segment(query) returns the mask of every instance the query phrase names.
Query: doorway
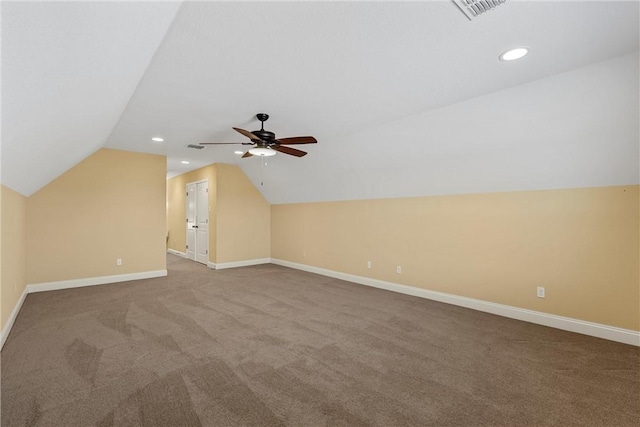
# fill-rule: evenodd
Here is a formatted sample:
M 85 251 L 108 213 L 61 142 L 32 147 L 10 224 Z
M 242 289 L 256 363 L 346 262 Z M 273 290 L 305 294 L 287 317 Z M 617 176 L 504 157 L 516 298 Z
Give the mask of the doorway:
M 186 236 L 187 238 L 186 255 L 188 259 L 208 265 L 209 233 L 208 225 L 209 220 L 208 180 L 204 180 L 186 184 Z

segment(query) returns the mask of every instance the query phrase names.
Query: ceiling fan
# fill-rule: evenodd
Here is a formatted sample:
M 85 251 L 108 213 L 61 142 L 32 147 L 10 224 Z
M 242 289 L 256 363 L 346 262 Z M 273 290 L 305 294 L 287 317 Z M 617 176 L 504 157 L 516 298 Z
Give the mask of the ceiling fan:
M 307 152 L 286 146 L 292 145 L 318 143 L 313 136 L 304 136 L 275 139 L 275 133 L 264 130 L 264 123 L 270 116 L 265 113 L 259 113 L 255 116 L 261 123 L 261 129 L 252 132 L 242 129 L 233 127 L 233 129 L 250 139 L 252 142 L 224 143 L 213 143 L 202 142 L 198 144 L 205 145 L 229 144 L 252 145 L 254 146 L 244 153 L 243 158 L 254 156 L 271 156 L 279 152 L 299 157 L 306 156 Z

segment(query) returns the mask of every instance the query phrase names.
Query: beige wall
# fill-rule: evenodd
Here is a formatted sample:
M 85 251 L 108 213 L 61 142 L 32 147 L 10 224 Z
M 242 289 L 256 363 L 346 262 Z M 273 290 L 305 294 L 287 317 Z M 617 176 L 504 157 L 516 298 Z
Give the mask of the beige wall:
M 239 167 L 233 165 L 213 164 L 170 179 L 167 184 L 167 212 L 169 228 L 169 248 L 184 253 L 186 249 L 186 200 L 185 189 L 187 183 L 209 179 L 209 198 L 210 208 L 209 221 L 210 226 L 209 262 L 220 263 L 268 258 L 270 253 L 270 206 Z
M 0 254 L 0 318 L 1 322 L 0 329 L 3 330 L 9 316 L 16 305 L 27 284 L 26 273 L 27 248 L 26 243 L 27 221 L 27 198 L 5 186 L 1 186 L 0 202 L 1 208 L 1 228 L 2 234 Z
M 270 206 L 239 167 L 225 164 L 218 164 L 217 214 L 217 263 L 267 258 L 270 258 Z
M 27 265 L 27 280 L 29 284 L 160 270 L 166 269 L 165 245 L 166 159 L 162 156 L 107 149 L 101 149 L 29 197 L 27 201 L 27 246 L 29 255 Z M 116 258 L 122 258 L 123 266 L 116 266 Z
M 610 187 L 374 200 L 278 205 L 272 206 L 271 257 L 346 273 L 524 308 L 634 330 L 640 330 L 639 237 L 639 186 Z M 536 286 L 545 286 L 547 296 L 544 300 L 536 297 Z M 397 265 L 402 266 L 402 274 L 395 273 Z M 372 261 L 372 269 L 367 269 L 367 261 Z

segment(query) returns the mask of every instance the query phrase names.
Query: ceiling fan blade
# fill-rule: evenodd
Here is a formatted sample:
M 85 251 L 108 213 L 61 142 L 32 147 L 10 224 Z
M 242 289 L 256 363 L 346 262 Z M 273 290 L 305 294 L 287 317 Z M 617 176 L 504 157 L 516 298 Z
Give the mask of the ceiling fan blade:
M 250 139 L 252 140 L 256 140 L 260 141 L 261 140 L 259 137 L 252 133 L 243 129 L 233 127 L 233 129 Z
M 253 145 L 253 143 L 245 142 L 226 143 L 222 142 L 201 142 L 197 144 L 204 145 Z
M 317 141 L 314 137 L 310 136 L 302 136 L 298 137 L 282 138 L 275 141 L 278 142 L 283 145 L 305 144 L 316 143 L 317 143 Z
M 241 158 L 245 158 L 253 156 L 248 150 L 247 153 L 246 151 L 242 157 L 241 155 Z
M 277 151 L 294 156 L 299 157 L 305 156 L 308 153 L 303 151 L 288 147 L 276 145 L 271 145 L 270 148 Z

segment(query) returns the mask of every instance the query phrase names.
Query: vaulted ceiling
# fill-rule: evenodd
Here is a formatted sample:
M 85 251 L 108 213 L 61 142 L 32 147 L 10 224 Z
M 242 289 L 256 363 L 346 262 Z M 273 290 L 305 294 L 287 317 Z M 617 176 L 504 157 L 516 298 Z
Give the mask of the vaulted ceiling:
M 271 203 L 369 198 L 626 184 L 638 183 L 638 83 L 639 5 L 638 1 L 510 1 L 470 21 L 452 1 L 419 2 L 2 2 L 2 183 L 28 196 L 101 147 L 167 155 L 168 177 L 215 162 L 238 164 Z M 223 145 L 194 150 L 185 146 L 200 142 L 241 142 L 246 140 L 230 128 L 258 129 L 257 112 L 271 114 L 265 126 L 279 137 L 314 135 L 320 143 L 301 147 L 310 153 L 302 159 L 280 154 L 266 160 L 256 157 L 242 159 L 233 151 L 244 146 Z M 498 54 L 515 46 L 530 46 L 531 53 L 517 62 L 499 62 Z M 165 139 L 161 144 L 150 141 L 156 135 Z

